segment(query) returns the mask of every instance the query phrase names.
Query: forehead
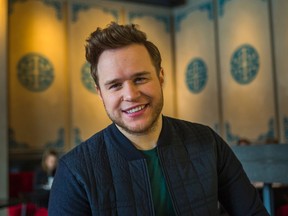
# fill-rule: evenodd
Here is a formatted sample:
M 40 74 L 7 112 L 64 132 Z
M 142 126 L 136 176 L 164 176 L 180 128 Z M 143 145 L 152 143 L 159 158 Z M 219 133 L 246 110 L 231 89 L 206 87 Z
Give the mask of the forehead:
M 155 71 L 155 69 L 145 45 L 133 44 L 121 48 L 108 50 L 105 51 L 100 55 L 97 68 L 99 80 L 100 81 L 102 76 L 102 78 L 120 73 L 129 72 Z

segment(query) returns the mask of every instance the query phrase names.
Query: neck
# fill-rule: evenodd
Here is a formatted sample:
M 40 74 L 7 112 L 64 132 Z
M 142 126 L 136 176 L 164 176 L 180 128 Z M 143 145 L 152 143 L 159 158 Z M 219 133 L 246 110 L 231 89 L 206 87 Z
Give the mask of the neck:
M 162 116 L 160 113 L 158 120 L 150 131 L 142 134 L 135 134 L 129 133 L 126 131 L 117 126 L 120 131 L 128 138 L 137 149 L 142 150 L 148 150 L 152 149 L 156 147 L 157 143 L 162 127 Z

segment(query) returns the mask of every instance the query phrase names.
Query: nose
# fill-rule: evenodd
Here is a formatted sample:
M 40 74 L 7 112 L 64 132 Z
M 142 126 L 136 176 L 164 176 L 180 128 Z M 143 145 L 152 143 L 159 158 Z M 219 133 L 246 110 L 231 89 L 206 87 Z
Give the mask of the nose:
M 129 82 L 125 84 L 123 90 L 123 101 L 134 101 L 139 98 L 140 94 L 140 92 L 138 88 L 134 83 L 130 82 Z

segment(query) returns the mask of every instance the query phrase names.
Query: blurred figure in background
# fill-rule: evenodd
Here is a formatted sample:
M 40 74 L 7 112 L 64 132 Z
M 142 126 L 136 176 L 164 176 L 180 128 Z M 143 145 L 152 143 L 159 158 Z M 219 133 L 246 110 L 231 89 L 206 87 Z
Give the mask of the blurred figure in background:
M 238 146 L 247 146 L 251 145 L 251 143 L 248 139 L 244 138 L 240 138 L 237 143 Z
M 58 162 L 58 153 L 56 150 L 52 149 L 47 149 L 43 154 L 42 158 L 41 167 L 39 167 L 35 172 L 34 185 L 34 192 L 32 196 L 33 202 L 37 204 L 38 207 L 46 207 L 47 209 L 48 205 L 49 195 L 52 184 L 56 170 Z

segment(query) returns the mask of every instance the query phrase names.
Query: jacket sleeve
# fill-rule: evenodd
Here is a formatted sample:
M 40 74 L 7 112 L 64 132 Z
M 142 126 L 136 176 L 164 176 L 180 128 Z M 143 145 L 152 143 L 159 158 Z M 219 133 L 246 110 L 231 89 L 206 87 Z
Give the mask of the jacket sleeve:
M 87 215 L 92 215 L 90 207 L 83 184 L 76 178 L 78 177 L 73 175 L 65 163 L 60 159 L 54 179 L 50 194 L 49 201 L 48 214 L 55 216 L 62 215 L 60 216 Z
M 218 185 L 218 194 L 219 200 L 222 205 L 229 214 L 235 216 L 264 216 L 269 215 L 264 206 L 255 187 L 251 183 L 246 174 L 240 162 L 235 155 L 229 146 L 225 143 L 223 139 L 215 133 L 216 144 L 217 158 Z

